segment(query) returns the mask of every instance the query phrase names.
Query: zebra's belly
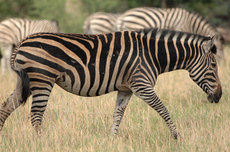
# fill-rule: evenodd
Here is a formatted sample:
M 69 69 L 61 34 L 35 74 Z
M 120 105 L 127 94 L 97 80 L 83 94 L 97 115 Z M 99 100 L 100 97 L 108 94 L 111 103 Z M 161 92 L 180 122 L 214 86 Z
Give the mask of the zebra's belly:
M 57 85 L 61 87 L 63 89 L 67 91 L 76 95 L 90 97 L 98 96 L 109 93 L 115 91 L 119 90 L 117 89 L 112 89 L 108 90 L 107 87 L 108 86 L 102 86 L 99 88 L 91 88 L 93 87 L 85 89 L 83 88 L 85 87 L 80 87 L 80 84 L 79 86 L 77 85 L 73 87 L 72 88 L 70 83 L 64 83 L 58 82 Z
M 128 88 L 123 84 L 122 83 L 122 78 L 118 77 L 117 79 L 109 78 L 109 75 L 104 76 L 103 73 L 99 73 L 99 75 L 94 76 L 89 73 L 87 75 L 85 72 L 84 76 L 79 76 L 81 73 L 79 75 L 75 74 L 71 77 L 71 74 L 68 74 L 67 72 L 63 72 L 59 74 L 59 78 L 57 79 L 55 83 L 65 90 L 71 93 L 82 96 L 98 96 L 111 92 L 119 90 L 128 90 Z M 90 70 L 85 70 L 88 71 Z

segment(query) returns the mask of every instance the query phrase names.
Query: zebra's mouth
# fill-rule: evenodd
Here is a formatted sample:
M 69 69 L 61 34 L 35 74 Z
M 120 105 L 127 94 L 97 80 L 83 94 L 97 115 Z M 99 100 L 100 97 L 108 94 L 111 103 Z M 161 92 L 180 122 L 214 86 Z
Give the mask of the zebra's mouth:
M 208 94 L 207 98 L 210 103 L 214 103 L 212 102 L 218 103 L 220 98 L 217 98 L 214 94 L 210 93 L 212 94 Z

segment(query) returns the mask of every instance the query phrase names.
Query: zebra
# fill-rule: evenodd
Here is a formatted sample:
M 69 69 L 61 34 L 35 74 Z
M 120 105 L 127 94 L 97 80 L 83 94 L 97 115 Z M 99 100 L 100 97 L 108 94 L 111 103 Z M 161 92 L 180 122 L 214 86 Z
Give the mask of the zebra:
M 186 9 L 178 8 L 170 8 L 166 9 L 162 8 L 146 7 L 137 7 L 139 8 L 134 8 L 127 11 L 117 19 L 114 28 L 115 31 L 132 30 L 138 30 L 143 28 L 156 27 L 163 29 L 177 30 L 186 32 L 195 33 L 201 35 L 206 36 L 210 35 L 211 37 L 215 35 L 216 35 L 216 39 L 215 44 L 217 48 L 217 60 L 220 61 L 224 59 L 224 55 L 223 48 L 225 42 L 223 36 L 218 32 L 216 28 L 215 28 L 202 16 L 196 13 L 191 12 L 184 10 Z
M 102 34 L 114 32 L 114 27 L 116 20 L 121 14 L 117 14 L 101 12 L 97 12 L 89 16 L 84 22 L 83 29 L 85 34 Z
M 41 135 L 41 128 L 42 118 L 46 108 L 50 93 L 55 83 L 68 92 L 81 96 L 90 97 L 98 96 L 112 92 L 117 91 L 117 98 L 113 116 L 112 135 L 117 135 L 119 126 L 127 105 L 130 99 L 133 94 L 141 99 L 158 112 L 160 116 L 164 119 L 173 137 L 177 140 L 178 132 L 171 119 L 169 112 L 160 100 L 153 88 L 157 80 L 157 76 L 163 73 L 179 69 L 184 69 L 188 71 L 191 79 L 207 94 L 208 101 L 218 103 L 222 95 L 222 89 L 218 74 L 218 69 L 215 57 L 216 49 L 214 42 L 215 37 L 211 38 L 189 33 L 154 28 L 138 31 L 123 31 L 97 35 L 53 33 L 39 33 L 31 35 L 22 41 L 15 49 L 11 57 L 11 67 L 17 74 L 17 81 L 16 88 L 7 100 L 0 105 L 0 131 L 2 130 L 4 122 L 11 113 L 18 107 L 25 104 L 28 97 L 32 94 L 31 119 L 31 123 L 38 135 Z
M 59 32 L 58 22 L 55 20 L 49 21 L 51 20 L 34 20 L 15 18 L 10 18 L 6 20 L 5 20 L 0 23 L 0 42 L 1 48 L 3 52 L 3 57 L 1 61 L 2 69 L 2 74 L 5 74 L 6 70 L 10 70 L 10 57 L 15 46 L 28 35 L 40 32 Z

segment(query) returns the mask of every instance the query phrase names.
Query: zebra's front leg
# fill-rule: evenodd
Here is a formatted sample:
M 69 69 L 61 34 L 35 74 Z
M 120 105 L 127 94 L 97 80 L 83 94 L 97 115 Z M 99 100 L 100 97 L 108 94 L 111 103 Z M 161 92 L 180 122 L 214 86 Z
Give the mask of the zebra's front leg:
M 176 128 L 171 119 L 170 115 L 168 111 L 159 98 L 156 94 L 151 85 L 145 82 L 144 81 L 142 85 L 138 85 L 133 84 L 131 88 L 134 94 L 143 100 L 150 106 L 158 112 L 160 116 L 164 119 L 167 125 L 168 126 L 172 136 L 176 139 L 177 139 L 178 133 Z
M 113 124 L 111 132 L 111 135 L 117 135 L 118 129 L 123 116 L 127 105 L 133 93 L 130 91 L 122 92 L 124 91 L 118 91 L 116 102 L 116 104 L 113 117 Z

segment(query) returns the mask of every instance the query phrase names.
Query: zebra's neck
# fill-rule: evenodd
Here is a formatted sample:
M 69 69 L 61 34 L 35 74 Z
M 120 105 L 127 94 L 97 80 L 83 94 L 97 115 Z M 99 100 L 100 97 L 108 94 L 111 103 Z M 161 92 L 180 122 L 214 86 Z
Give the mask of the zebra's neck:
M 198 14 L 194 13 L 188 13 L 187 18 L 187 24 L 186 24 L 187 26 L 184 31 L 185 31 L 198 34 L 204 36 L 209 36 L 207 35 L 213 36 L 219 33 L 217 31 L 203 16 L 202 16 Z
M 158 74 L 175 70 L 179 69 L 183 69 L 190 70 L 194 64 L 194 63 L 198 62 L 200 56 L 204 53 L 202 49 L 201 50 L 201 45 L 207 38 L 197 35 L 187 33 L 172 31 L 174 32 L 171 32 L 167 30 L 161 30 L 163 31 L 158 31 L 150 37 L 147 36 L 146 39 L 147 44 L 146 47 L 148 51 L 143 51 L 146 52 L 150 52 L 152 59 L 153 67 L 152 65 L 154 71 Z M 143 55 L 147 56 L 144 52 L 143 54 Z

